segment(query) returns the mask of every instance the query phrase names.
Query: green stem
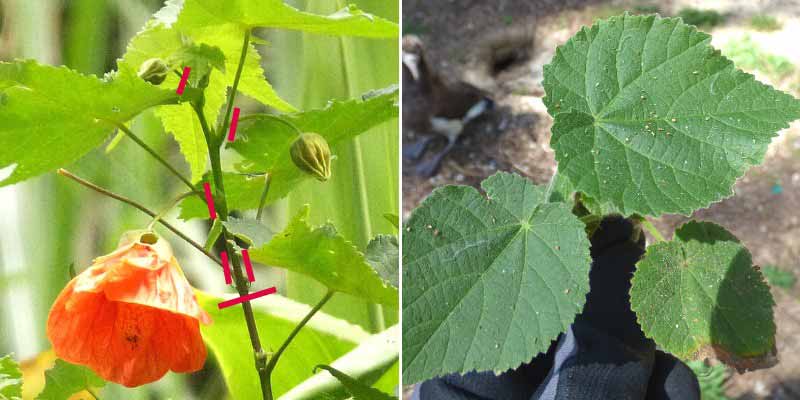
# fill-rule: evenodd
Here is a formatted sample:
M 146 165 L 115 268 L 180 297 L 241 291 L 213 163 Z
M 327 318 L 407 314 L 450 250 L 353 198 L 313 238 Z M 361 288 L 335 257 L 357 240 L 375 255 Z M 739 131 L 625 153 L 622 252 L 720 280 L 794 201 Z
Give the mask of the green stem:
M 267 400 L 272 400 L 271 389 L 271 382 L 270 380 L 271 374 L 280 358 L 283 353 L 302 329 L 310 320 L 331 298 L 335 292 L 331 290 L 328 290 L 324 297 L 319 301 L 299 323 L 293 330 L 274 355 L 271 356 L 267 365 L 266 368 L 268 375 L 268 384 L 270 396 Z
M 299 135 L 303 133 L 298 127 L 289 121 L 279 116 L 273 114 L 259 113 L 251 114 L 240 118 L 239 121 L 246 121 L 252 119 L 271 119 L 281 123 L 293 130 Z
M 246 57 L 249 46 L 250 34 L 251 34 L 250 29 L 246 29 L 243 44 L 237 69 L 234 79 L 234 81 L 229 94 L 225 117 L 222 121 L 222 126 L 218 133 L 219 135 L 223 136 L 229 125 L 235 97 L 237 92 L 240 79 L 245 62 Z
M 658 242 L 667 241 L 664 237 L 652 223 L 651 221 L 646 218 L 642 218 L 641 223 L 642 221 L 642 225 Z
M 196 189 L 189 179 L 185 178 L 181 173 L 165 160 L 154 150 L 150 147 L 123 124 L 109 119 L 97 119 L 99 120 L 113 125 L 120 130 L 157 160 L 160 163 L 170 171 L 190 189 L 193 193 L 198 195 L 202 200 L 203 198 L 202 194 L 198 191 Z
M 148 215 L 155 218 L 158 214 L 133 200 L 105 189 L 81 178 L 64 169 L 59 169 L 57 172 L 58 174 L 71 179 L 82 185 L 102 194 L 130 205 L 138 209 Z M 212 254 L 204 249 L 203 246 L 195 242 L 182 232 L 170 224 L 160 219 L 159 223 L 171 231 L 204 254 L 220 266 L 222 265 L 220 260 Z
M 190 192 L 186 192 L 181 194 L 174 199 L 171 203 L 155 216 L 147 226 L 146 230 L 152 230 L 153 226 L 159 221 L 183 199 L 194 194 L 191 190 Z
M 555 186 L 555 184 L 558 178 L 558 170 L 556 167 L 556 170 L 550 180 L 546 188 L 545 196 L 544 198 L 546 202 L 550 202 L 550 199 Z
M 208 147 L 212 173 L 215 185 L 218 216 L 221 221 L 228 221 L 228 210 L 222 173 L 220 147 L 221 139 L 218 143 L 213 132 L 209 127 L 202 108 L 202 101 L 193 103 L 193 107 L 201 123 L 201 127 Z M 255 364 L 261 384 L 262 395 L 263 399 L 271 399 L 272 395 L 269 383 L 269 374 L 266 368 L 267 357 L 262 347 L 254 315 L 250 301 L 242 302 L 242 307 L 255 359 Z M 230 256 L 236 289 L 240 296 L 246 296 L 249 292 L 248 282 L 242 272 L 241 264 L 233 245 L 233 237 L 223 225 L 222 233 L 225 249 Z M 250 34 L 249 29 L 245 34 L 242 52 L 232 88 L 228 97 L 228 108 L 220 130 L 220 139 L 227 128 L 240 77 L 245 60 L 248 47 Z
M 265 175 L 265 185 L 260 197 L 258 209 L 256 218 L 260 223 L 264 207 L 266 201 L 270 186 L 271 182 L 271 176 L 268 172 Z

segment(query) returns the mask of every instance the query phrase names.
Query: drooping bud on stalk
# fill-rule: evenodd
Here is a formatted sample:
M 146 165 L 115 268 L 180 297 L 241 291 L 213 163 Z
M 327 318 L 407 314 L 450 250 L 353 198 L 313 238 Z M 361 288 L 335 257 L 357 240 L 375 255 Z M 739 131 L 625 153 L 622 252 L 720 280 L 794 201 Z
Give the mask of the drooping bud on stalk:
M 331 154 L 329 146 L 327 142 L 323 137 L 316 133 L 307 132 L 300 135 L 291 146 L 290 154 L 293 161 L 298 168 L 321 181 L 327 181 L 331 175 Z
M 160 58 L 152 58 L 143 62 L 140 67 L 137 75 L 144 80 L 155 85 L 161 84 L 166 78 L 170 68 Z

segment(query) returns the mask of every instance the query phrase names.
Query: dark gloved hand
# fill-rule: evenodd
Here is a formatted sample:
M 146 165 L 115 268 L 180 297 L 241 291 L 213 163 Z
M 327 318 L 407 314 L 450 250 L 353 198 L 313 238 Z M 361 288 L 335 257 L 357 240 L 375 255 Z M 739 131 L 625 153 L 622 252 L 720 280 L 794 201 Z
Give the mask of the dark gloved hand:
M 590 273 L 590 291 L 585 308 L 572 325 L 547 352 L 539 355 L 530 362 L 516 369 L 497 376 L 492 372 L 455 374 L 424 382 L 415 389 L 414 400 L 584 400 L 595 399 L 700 400 L 700 390 L 696 377 L 686 365 L 672 356 L 655 349 L 654 343 L 644 337 L 629 304 L 630 280 L 635 269 L 635 264 L 644 253 L 645 239 L 629 220 L 618 217 L 611 217 L 604 220 L 592 238 L 591 254 L 593 261 Z

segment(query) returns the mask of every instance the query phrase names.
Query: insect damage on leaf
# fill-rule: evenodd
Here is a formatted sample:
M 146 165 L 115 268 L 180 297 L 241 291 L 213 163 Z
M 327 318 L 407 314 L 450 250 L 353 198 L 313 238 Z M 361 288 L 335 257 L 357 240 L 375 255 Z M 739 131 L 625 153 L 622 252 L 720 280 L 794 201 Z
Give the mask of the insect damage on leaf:
M 515 174 L 499 173 L 482 182 L 488 200 L 472 187 L 448 186 L 436 189 L 413 213 L 404 231 L 403 244 L 403 381 L 408 384 L 448 374 L 490 370 L 503 371 L 517 367 L 547 349 L 555 338 L 566 329 L 583 307 L 589 283 L 589 242 L 585 235 L 583 223 L 571 213 L 571 206 L 565 203 L 550 203 L 545 200 L 546 190 Z
M 660 347 L 681 358 L 690 359 L 716 358 L 740 371 L 769 367 L 775 364 L 775 325 L 773 317 L 774 300 L 760 270 L 752 264 L 750 253 L 734 236 L 723 228 L 710 222 L 697 222 L 691 221 L 675 231 L 675 239 L 669 242 L 660 242 L 648 247 L 646 254 L 639 262 L 632 281 L 631 305 L 646 336 L 653 338 Z
M 551 144 L 555 151 L 560 173 L 568 177 L 578 190 L 603 203 L 610 203 L 625 215 L 637 214 L 658 216 L 665 213 L 688 214 L 732 194 L 732 184 L 751 166 L 760 162 L 771 139 L 790 122 L 800 117 L 800 101 L 755 80 L 753 76 L 736 69 L 733 64 L 710 46 L 711 37 L 678 19 L 626 15 L 598 21 L 593 27 L 582 29 L 565 44 L 558 47 L 551 63 L 544 67 L 545 103 L 554 119 Z

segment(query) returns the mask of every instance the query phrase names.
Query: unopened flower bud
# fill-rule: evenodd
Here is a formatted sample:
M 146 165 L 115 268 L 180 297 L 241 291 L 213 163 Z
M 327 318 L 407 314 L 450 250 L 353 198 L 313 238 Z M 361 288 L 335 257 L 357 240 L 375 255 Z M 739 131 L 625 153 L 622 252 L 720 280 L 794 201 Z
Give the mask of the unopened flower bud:
M 326 140 L 318 134 L 314 133 L 303 133 L 295 141 L 292 145 L 290 151 L 291 157 L 296 166 L 303 171 L 313 176 L 320 181 L 327 181 L 331 175 L 331 154 L 329 146 Z
M 147 60 L 141 64 L 137 75 L 144 80 L 155 85 L 161 84 L 166 78 L 170 68 L 161 59 L 155 58 Z

